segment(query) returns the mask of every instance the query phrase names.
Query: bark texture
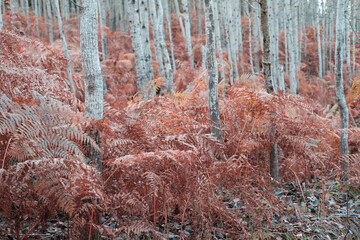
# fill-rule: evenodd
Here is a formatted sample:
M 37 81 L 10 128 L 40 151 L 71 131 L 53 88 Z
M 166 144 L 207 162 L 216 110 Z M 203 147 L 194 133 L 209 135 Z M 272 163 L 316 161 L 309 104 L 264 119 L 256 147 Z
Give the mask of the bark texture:
M 347 0 L 339 0 L 337 6 L 336 29 L 336 34 L 335 57 L 335 66 L 336 98 L 339 108 L 340 112 L 341 126 L 341 130 L 340 155 L 343 156 L 349 154 L 348 141 L 348 135 L 347 131 L 349 123 L 349 114 L 345 98 L 343 80 L 343 63 L 345 35 L 344 31 L 345 27 L 345 7 L 347 7 Z M 346 169 L 346 164 L 344 161 L 341 168 Z
M 206 38 L 206 45 L 207 51 L 206 58 L 206 66 L 208 71 L 209 87 L 208 93 L 209 95 L 209 107 L 210 119 L 212 123 L 211 130 L 212 135 L 216 137 L 221 142 L 221 130 L 219 112 L 218 89 L 218 72 L 216 59 L 215 48 L 215 32 L 214 9 L 214 4 L 213 0 L 205 0 L 205 16 Z
M 269 28 L 268 5 L 268 0 L 260 0 L 261 14 L 261 26 L 263 37 L 263 50 L 262 57 L 263 69 L 265 81 L 266 89 L 268 93 L 272 93 L 274 91 L 272 82 L 271 71 L 271 62 L 270 41 Z M 279 180 L 278 158 L 277 151 L 277 147 L 275 143 L 273 143 L 270 155 L 270 174 L 275 180 Z M 270 135 L 271 139 L 273 139 L 275 135 L 275 127 L 273 123 L 270 123 L 272 129 Z

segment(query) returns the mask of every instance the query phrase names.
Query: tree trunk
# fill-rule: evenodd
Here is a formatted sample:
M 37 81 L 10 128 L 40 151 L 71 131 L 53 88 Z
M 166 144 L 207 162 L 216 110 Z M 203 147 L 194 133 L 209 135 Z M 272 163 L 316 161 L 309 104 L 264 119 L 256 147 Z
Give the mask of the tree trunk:
M 296 94 L 297 92 L 296 70 L 296 45 L 294 33 L 295 32 L 294 27 L 294 20 L 291 19 L 293 18 L 292 11 L 290 5 L 290 0 L 286 0 L 285 2 L 285 6 L 287 15 L 288 38 L 289 58 L 289 62 L 290 82 L 290 91 L 292 94 Z
M 214 8 L 214 0 L 205 0 L 205 15 L 206 37 L 206 45 L 207 51 L 206 58 L 206 64 L 208 72 L 209 86 L 208 95 L 209 93 L 209 110 L 211 125 L 211 131 L 212 135 L 216 137 L 221 142 L 221 130 L 219 114 L 218 89 L 218 72 L 216 58 L 215 49 L 215 31 Z
M 164 2 L 164 6 L 165 14 L 168 30 L 169 39 L 170 45 L 171 56 L 172 66 L 172 70 L 175 71 L 176 71 L 176 65 L 174 53 L 174 50 L 172 36 L 171 23 L 170 12 L 168 4 L 168 0 L 165 0 Z
M 319 77 L 321 79 L 323 78 L 322 65 L 322 52 L 321 43 L 320 26 L 321 26 L 320 21 L 319 14 L 320 16 L 320 3 L 319 1 L 318 10 L 318 11 L 316 15 L 317 29 L 317 33 L 318 51 L 318 59 Z
M 189 11 L 188 4 L 188 0 L 182 0 L 183 11 L 185 23 L 186 44 L 187 50 L 187 54 L 189 57 L 190 64 L 191 68 L 194 68 L 194 60 L 192 48 L 191 33 L 191 24 Z
M 53 43 L 54 39 L 53 32 L 52 13 L 51 8 L 51 2 L 50 0 L 46 0 L 46 7 L 47 17 L 48 25 L 49 31 L 48 29 L 49 37 L 49 42 L 52 43 Z
M 339 0 L 337 6 L 336 29 L 336 34 L 335 57 L 335 66 L 336 98 L 339 108 L 340 112 L 341 126 L 341 130 L 340 137 L 341 135 L 340 150 L 340 155 L 343 156 L 349 154 L 348 141 L 348 131 L 347 133 L 349 117 L 348 109 L 346 103 L 344 91 L 343 78 L 343 67 L 344 45 L 344 30 L 345 18 L 344 13 L 347 6 L 347 0 Z M 344 171 L 347 167 L 347 164 L 343 161 L 341 166 Z
M 173 81 L 173 71 L 171 65 L 169 53 L 165 43 L 164 22 L 163 8 L 162 5 L 161 0 L 156 0 L 156 4 L 158 7 L 158 13 L 157 18 L 158 18 L 156 22 L 157 26 L 156 25 L 158 35 L 159 35 L 158 39 L 161 50 L 163 55 L 165 68 L 166 68 L 166 89 L 168 93 L 172 93 L 174 92 Z
M 108 55 L 108 50 L 107 37 L 104 31 L 104 27 L 106 26 L 105 21 L 106 23 L 106 8 L 103 6 L 105 5 L 104 2 L 106 0 L 98 0 L 99 15 L 100 21 L 99 20 L 100 26 L 101 41 L 102 59 L 105 60 L 106 60 Z M 102 3 L 104 4 L 101 4 Z
M 82 65 L 84 79 L 85 93 L 85 111 L 92 119 L 98 120 L 103 118 L 103 79 L 98 52 L 98 15 L 97 0 L 81 0 L 80 23 L 80 42 Z M 101 154 L 94 149 L 91 149 L 90 154 L 90 162 L 96 165 L 100 172 L 102 169 Z M 95 139 L 101 148 L 101 137 L 96 128 L 92 134 Z
M 270 42 L 269 27 L 268 8 L 268 4 L 267 0 L 260 0 L 261 14 L 261 25 L 263 37 L 263 48 L 262 59 L 263 69 L 265 81 L 266 89 L 268 93 L 273 93 L 273 87 L 271 73 L 271 61 Z M 270 155 L 270 174 L 275 180 L 279 180 L 278 158 L 277 153 L 277 147 L 275 143 L 273 143 Z M 275 126 L 271 123 L 272 130 L 271 131 L 270 138 L 272 141 L 275 136 Z
M 140 9 L 139 0 L 128 0 L 128 13 L 129 17 L 130 31 L 132 46 L 134 52 L 135 58 L 136 74 L 137 82 L 136 80 L 137 87 L 137 91 L 143 96 L 143 89 L 148 82 L 154 79 L 152 68 L 152 58 L 150 48 L 150 41 L 146 32 L 146 25 L 141 23 L 140 18 Z M 143 17 L 148 21 L 148 15 Z M 148 68 L 151 63 L 151 69 Z
M 65 58 L 66 58 L 68 62 L 67 66 L 67 70 L 70 87 L 71 92 L 74 96 L 74 100 L 75 98 L 75 94 L 74 85 L 72 77 L 71 65 L 71 61 L 70 57 L 68 53 L 68 49 L 66 40 L 62 23 L 62 21 L 60 13 L 60 9 L 58 0 L 53 0 L 54 12 L 54 14 L 57 20 L 59 27 L 60 36 L 62 40 Z
M 2 4 L 2 0 L 0 0 L 0 31 L 2 29 L 3 25 L 2 14 L 1 10 Z

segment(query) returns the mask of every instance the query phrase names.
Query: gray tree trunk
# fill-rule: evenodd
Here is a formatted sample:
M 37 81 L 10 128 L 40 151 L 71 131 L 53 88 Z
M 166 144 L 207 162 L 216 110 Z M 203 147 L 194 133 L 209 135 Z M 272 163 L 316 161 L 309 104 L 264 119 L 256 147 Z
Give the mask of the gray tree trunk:
M 176 11 L 176 12 L 178 16 L 181 29 L 183 37 L 184 36 L 186 36 L 186 34 L 185 30 L 184 25 L 180 11 L 179 3 L 178 0 L 174 0 Z
M 142 24 L 140 20 L 141 14 L 139 0 L 128 0 L 128 11 L 130 27 L 130 32 L 135 59 L 137 84 L 137 90 L 141 95 L 145 85 L 150 81 L 154 79 L 152 67 L 152 58 L 150 48 L 150 41 L 147 33 L 142 33 L 142 31 L 145 31 L 149 28 L 146 28 L 146 23 Z M 148 14 L 144 18 L 148 20 Z M 151 68 L 148 67 L 151 63 Z
M 157 31 L 161 30 L 158 28 L 160 27 L 158 21 L 159 20 L 157 15 L 156 4 L 155 0 L 151 0 L 153 1 L 149 1 L 150 7 L 150 13 L 152 24 L 153 37 L 155 48 L 155 58 L 159 65 L 159 74 L 163 77 L 165 77 L 165 73 L 163 60 L 162 55 L 162 48 L 160 44 L 160 32 Z
M 269 28 L 268 5 L 268 0 L 260 0 L 261 14 L 261 25 L 263 37 L 263 45 L 264 47 L 262 55 L 263 57 L 262 62 L 265 81 L 266 89 L 268 93 L 272 93 L 274 91 L 273 88 L 271 73 L 271 60 L 270 41 Z M 279 180 L 278 158 L 277 149 L 277 145 L 273 142 L 272 149 L 270 155 L 270 174 L 275 180 Z M 272 139 L 275 135 L 275 127 L 272 123 L 272 128 L 270 136 Z
M 2 29 L 3 25 L 2 14 L 1 10 L 2 4 L 2 0 L 0 0 L 0 31 Z
M 106 8 L 101 6 L 104 6 L 106 0 L 98 0 L 99 15 L 100 21 L 99 20 L 100 25 L 101 41 L 102 59 L 105 60 L 107 59 L 108 53 L 108 48 L 107 39 L 106 35 L 104 31 L 104 27 L 106 26 Z
M 225 77 L 224 68 L 223 53 L 221 43 L 221 42 L 220 23 L 218 9 L 218 5 L 217 0 L 215 0 L 214 3 L 214 12 L 215 30 L 216 46 L 220 60 L 220 66 L 219 64 L 220 72 L 220 77 L 222 81 Z
M 249 30 L 249 35 L 248 33 L 249 39 L 249 56 L 251 71 L 252 74 L 254 74 L 253 60 L 252 53 L 252 38 L 251 19 L 249 11 L 248 3 L 245 3 L 245 12 L 248 18 Z
M 287 37 L 288 42 L 289 52 L 289 62 L 290 82 L 290 91 L 292 94 L 296 94 L 297 92 L 296 70 L 296 44 L 294 31 L 295 33 L 294 26 L 294 20 L 292 20 L 293 16 L 292 15 L 292 11 L 290 5 L 290 0 L 285 0 L 285 6 L 287 15 L 288 39 Z
M 316 15 L 317 29 L 317 33 L 318 51 L 318 58 L 319 58 L 318 62 L 319 66 L 318 65 L 319 71 L 319 76 L 321 80 L 323 78 L 323 74 L 322 69 L 323 69 L 322 64 L 322 52 L 321 43 L 320 28 L 321 24 L 320 23 L 320 17 L 319 19 L 320 11 L 320 3 L 319 1 L 318 10 L 318 11 Z
M 189 10 L 188 4 L 188 0 L 182 0 L 183 11 L 185 23 L 186 42 L 187 52 L 188 57 L 189 55 L 189 59 L 191 68 L 194 68 L 194 60 L 192 48 L 191 33 L 191 24 Z
M 162 5 L 161 0 L 156 0 L 156 2 L 158 9 L 157 22 L 156 20 L 157 27 L 157 32 L 159 35 L 158 39 L 161 50 L 163 55 L 165 68 L 166 70 L 166 89 L 168 93 L 172 93 L 174 92 L 173 79 L 173 71 L 171 65 L 169 53 L 165 43 L 164 22 L 164 16 L 163 12 L 164 12 Z
M 174 49 L 172 37 L 171 23 L 170 12 L 168 4 L 168 0 L 164 0 L 164 8 L 165 14 L 168 30 L 169 39 L 170 45 L 171 56 L 172 66 L 172 70 L 175 71 L 176 71 L 176 63 L 174 53 Z
M 345 7 L 347 7 L 347 0 L 339 0 L 337 5 L 336 30 L 336 35 L 335 58 L 335 71 L 336 93 L 336 98 L 339 108 L 340 112 L 341 124 L 341 130 L 342 130 L 340 134 L 341 138 L 340 147 L 340 155 L 343 156 L 349 154 L 348 141 L 348 135 L 347 131 L 349 123 L 349 116 L 348 109 L 346 103 L 344 91 L 343 78 L 343 67 L 344 45 L 345 41 L 344 37 L 345 21 Z M 342 162 L 342 169 L 345 170 L 347 166 L 345 162 Z
M 63 45 L 64 52 L 65 58 L 66 58 L 68 62 L 67 66 L 67 70 L 70 87 L 71 92 L 74 96 L 75 99 L 75 94 L 74 85 L 72 77 L 71 64 L 72 66 L 70 57 L 68 53 L 68 49 L 66 40 L 62 23 L 62 21 L 60 13 L 60 9 L 58 0 L 53 0 L 54 12 L 54 14 L 57 20 L 59 26 L 59 30 Z
M 208 95 L 209 93 L 209 110 L 211 125 L 211 131 L 212 135 L 216 137 L 221 142 L 221 129 L 219 113 L 218 90 L 218 72 L 216 59 L 215 48 L 216 50 L 215 43 L 215 30 L 214 7 L 214 0 L 205 0 L 205 16 L 206 38 L 207 53 L 206 56 L 206 64 L 208 72 L 209 86 Z
M 52 13 L 51 8 L 51 2 L 52 1 L 48 0 L 46 2 L 46 7 L 47 17 L 48 25 L 49 31 L 48 29 L 49 35 L 49 42 L 52 43 L 53 43 L 54 39 L 53 32 Z

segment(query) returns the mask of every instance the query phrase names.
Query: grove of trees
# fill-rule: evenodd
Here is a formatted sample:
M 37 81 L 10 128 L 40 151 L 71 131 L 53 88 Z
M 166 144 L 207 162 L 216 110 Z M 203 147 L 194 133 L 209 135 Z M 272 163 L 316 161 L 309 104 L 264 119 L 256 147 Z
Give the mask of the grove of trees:
M 360 239 L 360 0 L 15 0 L 0 0 L 0 239 Z

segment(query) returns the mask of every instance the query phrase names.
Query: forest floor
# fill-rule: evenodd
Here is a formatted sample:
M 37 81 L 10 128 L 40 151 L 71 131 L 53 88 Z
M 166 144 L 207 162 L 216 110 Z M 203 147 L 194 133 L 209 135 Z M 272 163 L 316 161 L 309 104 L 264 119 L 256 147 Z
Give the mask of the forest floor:
M 349 186 L 343 186 L 340 181 L 324 181 L 323 183 L 319 180 L 314 183 L 305 185 L 295 183 L 287 184 L 282 187 L 278 187 L 275 194 L 283 203 L 283 214 L 279 215 L 276 210 L 279 206 L 273 206 L 274 212 L 272 220 L 270 224 L 264 222 L 263 229 L 247 233 L 250 239 L 274 239 L 278 240 L 283 239 L 353 239 L 360 239 L 360 190 Z M 70 239 L 72 222 L 65 219 L 48 219 L 47 224 L 41 226 L 27 226 L 22 232 L 23 235 L 27 234 L 27 239 Z M 169 219 L 168 225 L 162 224 L 162 228 L 157 227 L 155 231 L 159 234 L 155 239 L 165 239 L 180 240 L 180 233 L 183 239 L 193 239 L 192 223 L 185 220 L 183 225 L 178 221 Z M 218 198 L 229 208 L 241 208 L 240 199 L 225 195 Z M 215 227 L 209 235 L 209 239 L 229 239 Z M 146 235 L 139 237 L 130 237 L 125 234 L 112 239 L 154 239 L 153 237 Z M 103 224 L 108 228 L 113 230 L 116 223 L 110 219 L 102 218 Z M 251 219 L 243 219 L 248 223 L 250 230 L 252 224 Z M 6 239 L 15 239 L 8 235 Z M 105 236 L 100 239 L 110 239 Z

